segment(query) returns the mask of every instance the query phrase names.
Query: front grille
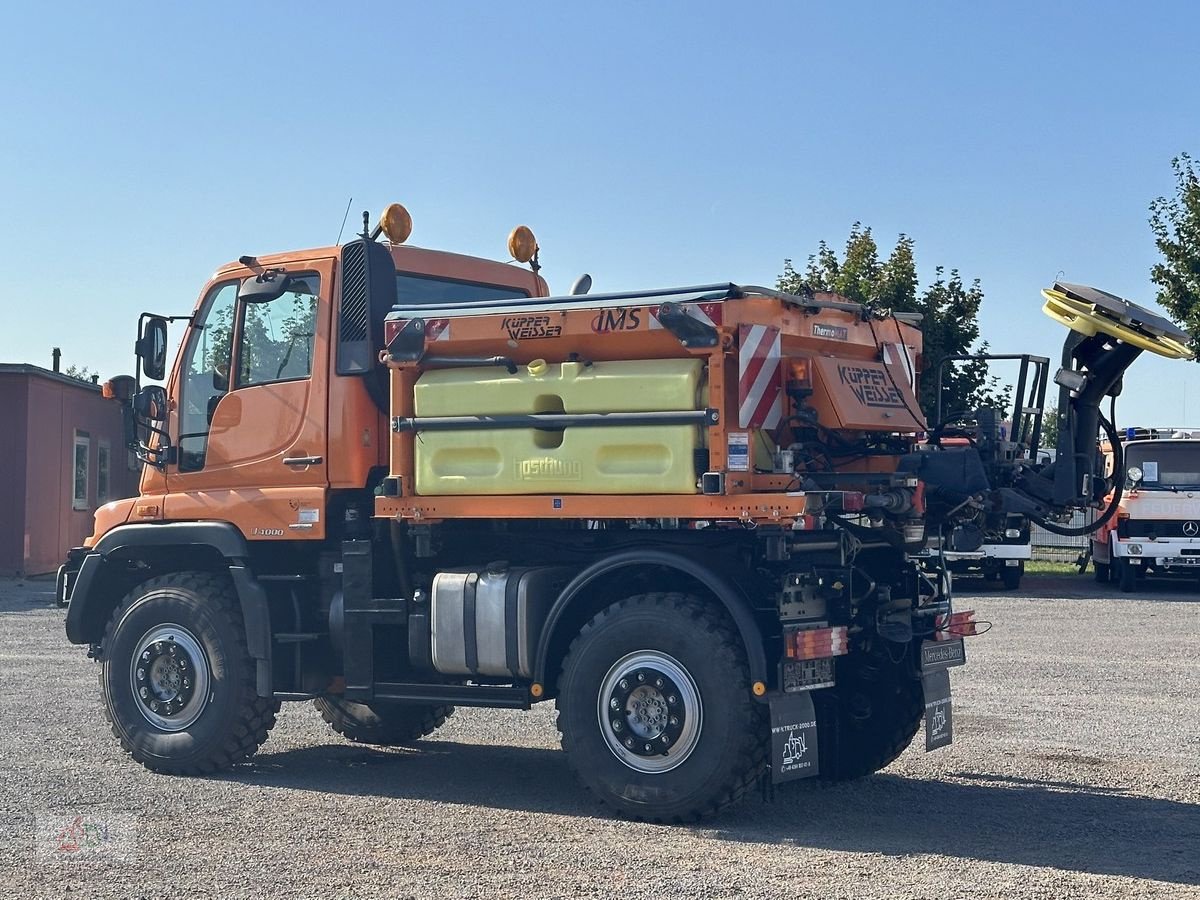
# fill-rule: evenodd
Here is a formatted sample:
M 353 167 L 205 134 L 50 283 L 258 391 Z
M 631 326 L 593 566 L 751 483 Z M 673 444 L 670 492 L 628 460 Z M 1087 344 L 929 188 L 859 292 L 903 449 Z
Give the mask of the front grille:
M 1119 521 L 1117 529 L 1118 538 L 1167 538 L 1200 537 L 1200 520 L 1168 520 L 1138 519 L 1131 518 Z M 1198 527 L 1194 535 L 1185 534 L 1184 528 L 1191 521 Z

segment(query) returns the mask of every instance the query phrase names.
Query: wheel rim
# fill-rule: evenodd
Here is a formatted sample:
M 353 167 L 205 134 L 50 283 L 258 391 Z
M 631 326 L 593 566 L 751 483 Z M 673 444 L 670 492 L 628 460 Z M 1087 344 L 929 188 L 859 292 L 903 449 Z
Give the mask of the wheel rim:
M 628 654 L 611 667 L 603 680 L 598 696 L 598 722 L 606 743 L 617 759 L 630 768 L 644 773 L 661 773 L 673 770 L 684 762 L 694 750 L 701 734 L 703 713 L 699 690 L 689 672 L 674 658 L 660 651 L 643 650 Z
M 131 660 L 130 679 L 134 698 L 139 711 L 149 724 L 163 731 L 172 732 L 184 730 L 197 720 L 207 704 L 211 679 L 207 658 L 199 642 L 189 630 L 174 624 L 163 624 L 147 632 L 138 643 Z

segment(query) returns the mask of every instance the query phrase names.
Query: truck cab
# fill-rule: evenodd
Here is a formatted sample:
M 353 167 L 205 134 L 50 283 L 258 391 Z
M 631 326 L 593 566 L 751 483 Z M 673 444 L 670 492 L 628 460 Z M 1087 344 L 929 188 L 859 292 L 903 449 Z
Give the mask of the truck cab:
M 1122 461 L 1126 469 L 1126 486 L 1115 517 L 1091 537 L 1091 549 L 1094 571 L 1099 582 L 1117 581 L 1122 591 L 1132 592 L 1140 579 L 1148 576 L 1193 575 L 1200 573 L 1200 496 L 1200 428 L 1128 428 L 1118 449 L 1107 443 L 1104 448 L 1107 470 Z

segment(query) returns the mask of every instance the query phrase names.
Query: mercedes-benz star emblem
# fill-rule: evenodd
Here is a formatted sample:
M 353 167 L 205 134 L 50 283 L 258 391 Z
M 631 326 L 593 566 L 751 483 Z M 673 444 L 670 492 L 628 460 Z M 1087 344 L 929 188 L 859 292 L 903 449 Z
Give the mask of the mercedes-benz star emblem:
M 1200 522 L 1194 521 L 1188 521 L 1183 524 L 1182 529 L 1184 535 L 1190 537 L 1194 537 L 1200 534 Z

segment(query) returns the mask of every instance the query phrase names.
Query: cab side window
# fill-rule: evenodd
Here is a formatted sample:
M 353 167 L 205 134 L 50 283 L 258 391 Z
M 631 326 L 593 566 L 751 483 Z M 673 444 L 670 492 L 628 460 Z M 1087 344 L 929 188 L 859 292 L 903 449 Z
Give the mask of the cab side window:
M 268 302 L 242 304 L 237 387 L 308 378 L 312 373 L 316 312 L 320 290 L 319 279 L 316 274 L 293 274 L 287 291 L 276 299 Z
M 204 467 L 208 439 L 213 413 L 219 400 L 228 390 L 238 283 L 230 282 L 211 289 L 199 315 L 193 323 L 181 370 L 180 403 L 179 467 L 181 471 L 198 471 Z

